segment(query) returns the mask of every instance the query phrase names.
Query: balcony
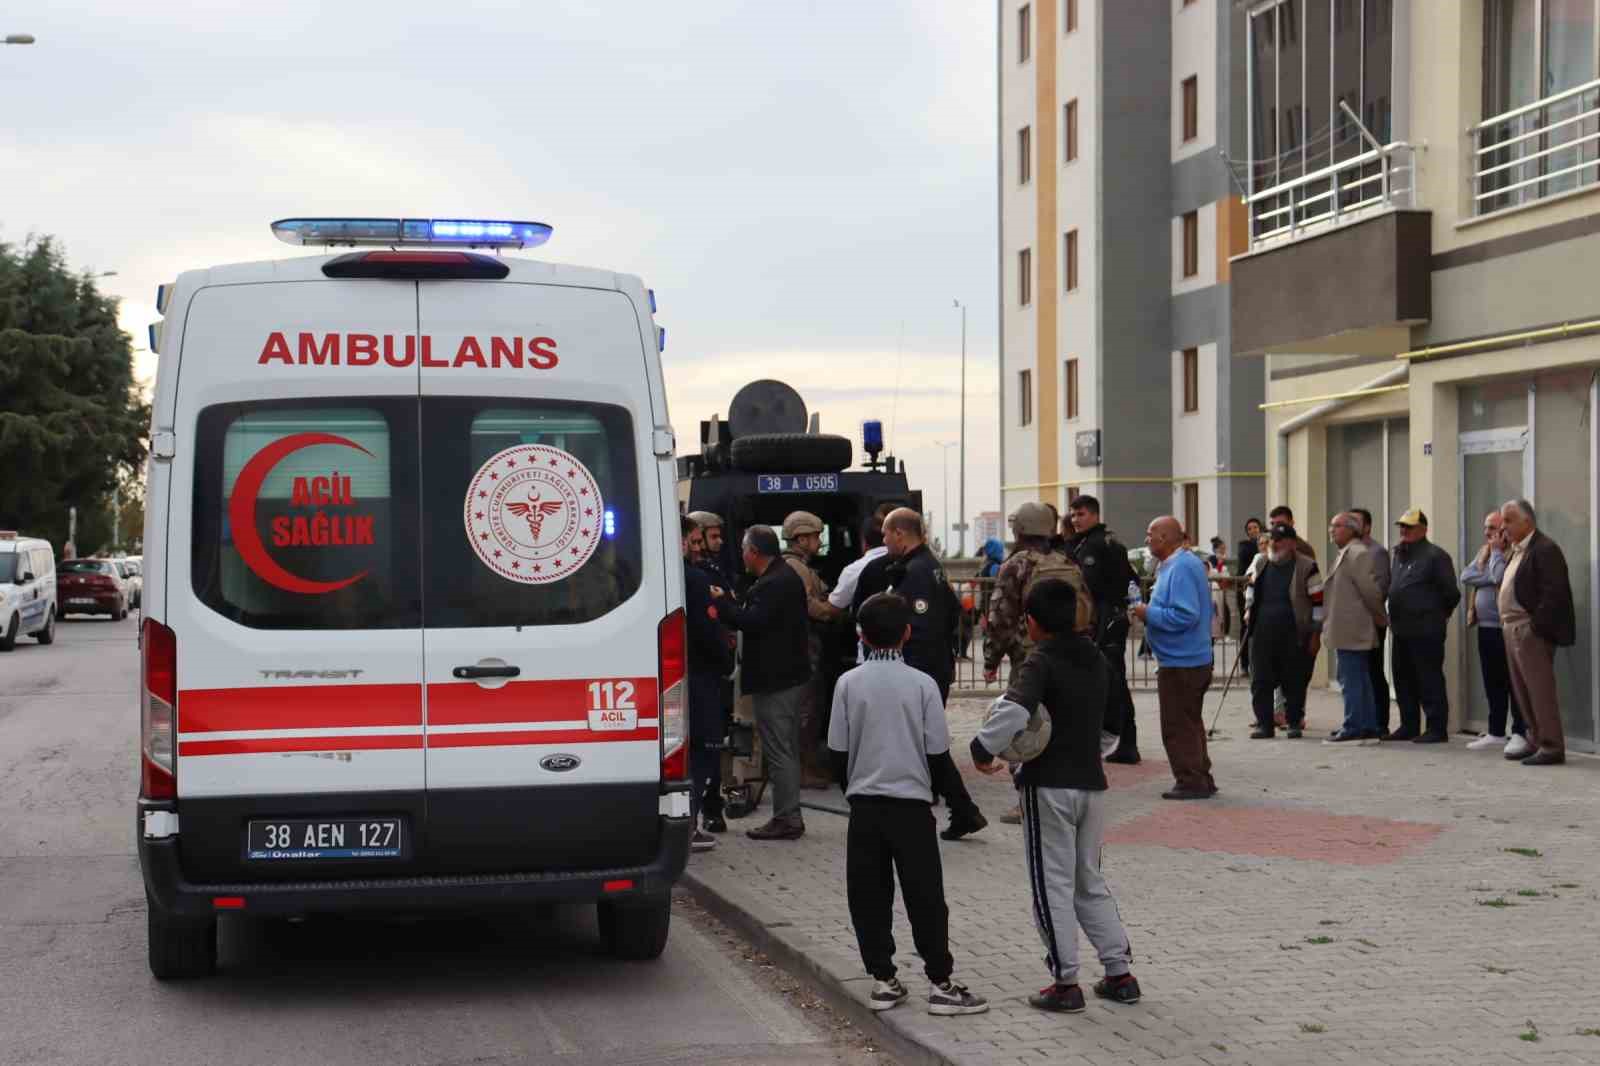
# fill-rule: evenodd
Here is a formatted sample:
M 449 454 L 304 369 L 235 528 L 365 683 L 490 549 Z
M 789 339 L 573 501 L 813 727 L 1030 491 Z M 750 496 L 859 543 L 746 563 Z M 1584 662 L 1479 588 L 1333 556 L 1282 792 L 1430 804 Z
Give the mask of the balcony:
M 1417 152 L 1405 142 L 1382 144 L 1369 140 L 1369 150 L 1281 183 L 1265 186 L 1244 199 L 1249 219 L 1249 252 L 1232 260 L 1230 298 L 1234 353 L 1389 354 L 1407 347 L 1410 328 L 1431 318 L 1431 216 L 1417 207 Z
M 1594 80 L 1490 118 L 1467 130 L 1469 141 L 1469 216 L 1476 218 L 1524 208 L 1563 195 L 1584 190 L 1600 181 L 1600 80 Z

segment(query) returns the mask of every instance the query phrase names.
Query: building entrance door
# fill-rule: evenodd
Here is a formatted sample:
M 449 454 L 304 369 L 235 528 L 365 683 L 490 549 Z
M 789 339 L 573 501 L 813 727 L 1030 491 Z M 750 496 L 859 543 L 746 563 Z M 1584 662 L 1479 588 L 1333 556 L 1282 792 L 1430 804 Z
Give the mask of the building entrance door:
M 1482 519 L 1510 499 L 1531 497 L 1534 483 L 1533 457 L 1528 426 L 1467 432 L 1460 435 L 1460 497 L 1465 508 L 1461 517 L 1462 541 L 1457 558 L 1457 570 L 1464 569 L 1483 546 Z M 1483 730 L 1487 728 L 1488 712 L 1475 631 L 1465 626 L 1465 607 L 1470 590 L 1464 590 L 1461 612 L 1464 653 L 1461 691 L 1466 694 L 1464 720 L 1468 728 Z

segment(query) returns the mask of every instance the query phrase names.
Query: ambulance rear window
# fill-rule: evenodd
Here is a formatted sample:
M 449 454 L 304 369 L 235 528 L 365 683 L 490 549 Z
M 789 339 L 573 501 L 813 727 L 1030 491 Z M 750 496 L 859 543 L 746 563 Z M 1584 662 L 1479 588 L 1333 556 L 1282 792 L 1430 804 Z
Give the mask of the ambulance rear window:
M 427 628 L 574 624 L 600 617 L 624 602 L 641 587 L 642 551 L 634 422 L 625 408 L 609 404 L 549 400 L 425 397 L 422 404 L 423 536 L 426 581 L 424 609 Z
M 416 528 L 416 399 L 375 398 L 331 401 L 273 401 L 219 405 L 203 410 L 199 419 L 193 514 L 192 580 L 195 593 L 207 606 L 239 624 L 264 629 L 364 629 L 417 628 L 420 617 L 420 586 Z

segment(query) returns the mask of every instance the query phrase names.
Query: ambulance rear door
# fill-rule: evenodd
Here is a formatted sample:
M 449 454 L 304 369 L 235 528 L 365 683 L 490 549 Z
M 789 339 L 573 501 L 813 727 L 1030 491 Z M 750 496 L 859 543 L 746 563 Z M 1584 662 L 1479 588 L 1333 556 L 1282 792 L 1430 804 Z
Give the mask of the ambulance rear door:
M 398 874 L 423 869 L 424 786 L 418 526 L 416 286 L 412 281 L 328 280 L 312 259 L 227 269 L 262 281 L 202 285 L 184 308 L 176 402 L 163 621 L 176 646 L 180 852 L 185 875 L 195 881 L 270 880 Z
M 423 601 L 430 849 L 449 868 L 518 870 L 611 868 L 650 861 L 658 846 L 662 754 L 658 702 L 660 635 L 671 607 L 663 539 L 662 463 L 652 453 L 660 372 L 641 337 L 641 316 L 631 297 L 612 289 L 508 281 L 419 282 L 419 329 L 427 345 L 421 371 Z

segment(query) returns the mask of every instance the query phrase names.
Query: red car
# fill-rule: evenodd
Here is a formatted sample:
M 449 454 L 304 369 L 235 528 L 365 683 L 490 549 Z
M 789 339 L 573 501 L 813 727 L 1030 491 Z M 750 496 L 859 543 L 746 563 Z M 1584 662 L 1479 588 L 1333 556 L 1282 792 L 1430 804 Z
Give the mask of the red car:
M 57 566 L 57 594 L 58 608 L 62 617 L 71 614 L 106 614 L 119 621 L 128 615 L 127 597 L 115 566 L 111 561 L 98 559 L 74 559 L 60 562 Z

